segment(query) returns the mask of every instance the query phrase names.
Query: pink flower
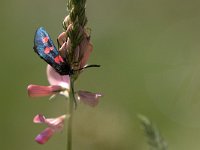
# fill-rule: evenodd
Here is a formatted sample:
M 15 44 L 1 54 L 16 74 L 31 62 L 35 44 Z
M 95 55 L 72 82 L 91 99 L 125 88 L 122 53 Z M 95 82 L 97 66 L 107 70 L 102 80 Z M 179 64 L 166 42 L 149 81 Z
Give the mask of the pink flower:
M 67 89 L 71 88 L 69 86 L 70 79 L 69 76 L 63 76 L 59 74 L 49 65 L 47 67 L 47 74 L 48 80 L 51 85 L 60 85 L 61 87 L 65 87 Z M 99 98 L 103 95 L 96 93 L 92 93 L 87 91 L 83 91 L 81 90 L 77 92 L 76 91 L 76 96 L 78 100 L 82 101 L 83 103 L 93 107 L 97 105 L 99 101 Z M 63 94 L 68 95 L 68 91 L 61 91 L 60 94 L 65 93 Z
M 62 130 L 64 125 L 64 120 L 66 117 L 67 116 L 63 115 L 59 117 L 55 118 L 51 118 L 47 119 L 42 115 L 38 114 L 40 115 L 36 115 L 33 120 L 34 123 L 42 123 L 47 125 L 48 127 L 44 130 L 38 135 L 36 136 L 35 141 L 39 143 L 39 144 L 43 144 L 47 142 L 52 136 L 55 132 L 58 132 Z
M 59 94 L 63 95 L 67 97 L 69 96 L 69 92 L 70 84 L 69 86 L 70 79 L 68 75 L 61 75 L 54 70 L 49 64 L 47 67 L 47 75 L 50 86 L 31 85 L 28 86 L 28 95 L 31 97 L 33 97 L 50 96 L 54 94 Z M 79 101 L 81 101 L 86 104 L 93 107 L 97 105 L 99 101 L 99 98 L 103 95 L 96 93 L 92 93 L 87 91 L 83 91 L 81 90 L 77 92 L 76 91 L 76 96 Z
M 56 72 L 49 64 L 47 67 L 47 77 L 50 84 L 50 86 L 48 86 L 32 85 L 32 84 L 28 86 L 27 91 L 28 89 L 28 95 L 31 97 L 52 96 L 50 95 L 57 94 L 61 94 L 66 96 L 67 98 L 68 96 L 68 92 L 70 87 L 69 86 L 70 79 L 68 75 L 61 75 Z

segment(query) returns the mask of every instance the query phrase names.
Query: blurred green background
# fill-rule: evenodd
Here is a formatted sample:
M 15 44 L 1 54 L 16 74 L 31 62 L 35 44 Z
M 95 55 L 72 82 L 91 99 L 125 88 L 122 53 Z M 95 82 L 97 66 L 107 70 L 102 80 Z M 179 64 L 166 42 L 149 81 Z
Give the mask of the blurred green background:
M 170 150 L 200 150 L 200 144 L 200 67 L 200 1 L 196 0 L 106 0 L 97 1 L 93 0 L 87 0 L 87 6 L 88 26 L 92 28 L 92 39 L 94 46 L 94 50 L 90 58 L 89 63 L 101 64 L 103 66 L 99 69 L 89 69 L 82 74 L 76 84 L 76 89 L 82 89 L 96 92 L 100 92 L 104 95 L 97 108 L 91 108 L 83 104 L 79 105 L 74 117 L 73 136 L 73 150 L 146 150 L 148 149 L 143 132 L 136 116 L 139 113 L 143 114 L 150 118 L 159 128 L 166 140 L 168 141 Z M 56 134 L 46 145 L 39 145 L 34 141 L 34 137 L 46 126 L 33 124 L 32 119 L 37 113 L 42 113 L 49 117 L 55 117 L 66 112 L 66 101 L 59 97 L 54 101 L 49 102 L 47 98 L 30 99 L 27 95 L 26 87 L 30 84 L 35 84 L 48 85 L 46 77 L 46 65 L 33 51 L 33 39 L 36 28 L 40 26 L 44 26 L 55 41 L 57 37 L 62 30 L 61 24 L 66 14 L 66 1 L 50 0 L 26 0 L 11 1 L 0 0 L 0 18 L 1 74 L 0 83 L 1 99 L 0 112 L 1 116 L 0 129 L 0 149 L 3 150 L 65 150 L 66 142 L 66 131 Z

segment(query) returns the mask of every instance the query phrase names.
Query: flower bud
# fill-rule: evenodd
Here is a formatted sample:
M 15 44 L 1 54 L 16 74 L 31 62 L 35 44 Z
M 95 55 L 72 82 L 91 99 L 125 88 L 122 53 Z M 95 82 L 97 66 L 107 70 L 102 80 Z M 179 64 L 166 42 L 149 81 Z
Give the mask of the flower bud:
M 67 30 L 68 26 L 72 23 L 69 15 L 67 16 L 66 16 L 63 22 L 63 27 L 66 31 Z
M 57 41 L 58 41 L 59 46 L 62 46 L 66 41 L 67 37 L 66 32 L 62 32 L 58 37 Z

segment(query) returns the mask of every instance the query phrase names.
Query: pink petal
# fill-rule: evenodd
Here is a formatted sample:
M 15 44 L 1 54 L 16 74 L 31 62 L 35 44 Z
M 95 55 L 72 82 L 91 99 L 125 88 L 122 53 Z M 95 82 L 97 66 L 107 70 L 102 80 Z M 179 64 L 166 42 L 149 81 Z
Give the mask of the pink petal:
M 29 85 L 28 88 L 27 86 L 28 94 L 30 97 L 34 97 L 47 96 L 54 94 L 63 90 L 63 89 L 62 87 L 57 85 L 51 86 L 46 86 L 34 85 Z
M 71 42 L 68 41 L 66 42 L 64 42 L 61 46 L 59 50 L 60 54 L 63 58 L 66 58 L 68 54 L 68 50 L 70 46 L 69 43 Z
M 98 104 L 99 100 L 99 99 L 102 95 L 101 94 L 93 93 L 86 91 L 78 91 L 78 98 L 79 100 L 84 102 L 84 103 L 94 107 L 95 106 Z
M 50 127 L 56 131 L 58 131 L 62 130 L 62 129 L 64 125 L 64 121 L 66 117 L 67 116 L 63 115 L 62 116 L 55 118 L 49 118 L 45 120 L 45 123 Z
M 80 62 L 80 68 L 83 68 L 86 64 L 89 58 L 90 54 L 93 50 L 93 45 L 86 39 L 85 39 L 81 42 L 80 47 L 82 55 L 83 53 L 82 58 Z
M 62 44 L 63 46 L 64 42 L 66 42 L 66 37 L 67 39 L 66 32 L 62 32 L 58 37 L 58 41 L 61 46 Z
M 50 84 L 51 85 L 59 85 L 63 87 L 64 88 L 69 89 L 69 85 L 70 79 L 68 75 L 61 75 L 54 70 L 49 64 L 47 67 L 47 77 Z
M 44 130 L 38 135 L 37 136 L 35 139 L 35 141 L 39 143 L 40 144 L 44 144 L 51 138 L 54 133 L 54 130 L 50 128 L 47 128 Z
M 68 54 L 69 51 L 68 51 L 70 47 L 70 43 L 71 43 L 69 38 L 67 38 L 66 34 L 68 33 L 64 32 L 60 34 L 58 38 L 58 41 L 60 45 L 59 51 L 61 56 L 64 58 L 66 58 Z
M 43 115 L 39 114 L 35 116 L 33 120 L 34 123 L 45 123 L 46 118 L 43 116 Z

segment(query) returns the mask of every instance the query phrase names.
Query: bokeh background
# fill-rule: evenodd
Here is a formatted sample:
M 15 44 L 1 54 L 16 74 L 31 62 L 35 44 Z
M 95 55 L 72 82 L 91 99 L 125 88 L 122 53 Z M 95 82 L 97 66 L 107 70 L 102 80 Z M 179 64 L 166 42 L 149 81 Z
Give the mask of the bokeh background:
M 83 72 L 76 84 L 76 89 L 82 89 L 96 92 L 100 92 L 104 95 L 97 108 L 92 108 L 80 103 L 75 113 L 73 131 L 73 150 L 147 150 L 148 146 L 139 122 L 137 118 L 137 114 L 143 114 L 150 118 L 157 126 L 168 143 L 170 150 L 200 150 L 200 144 L 200 50 L 200 1 L 196 0 L 105 0 L 98 1 L 94 0 L 87 0 L 87 7 L 88 25 L 92 30 L 92 39 L 94 46 L 94 50 L 90 58 L 89 63 L 103 65 L 100 69 L 93 68 Z M 46 145 L 40 145 L 35 142 L 34 137 L 46 126 L 33 124 L 32 119 L 37 113 L 42 113 L 49 117 L 55 117 L 62 114 L 67 110 L 66 102 L 61 96 L 53 101 L 49 101 L 47 97 L 44 98 L 32 99 L 28 97 L 26 89 L 29 84 L 35 84 L 48 85 L 46 77 L 46 63 L 41 60 L 33 51 L 33 39 L 36 28 L 40 26 L 44 26 L 55 41 L 57 37 L 62 30 L 61 24 L 67 13 L 66 8 L 66 1 L 62 0 L 17 0 L 0 0 L 0 50 L 1 48 L 0 60 L 1 64 L 0 83 L 1 102 L 0 107 L 0 150 L 53 150 L 55 149 L 64 150 L 66 145 L 66 131 L 56 134 Z

